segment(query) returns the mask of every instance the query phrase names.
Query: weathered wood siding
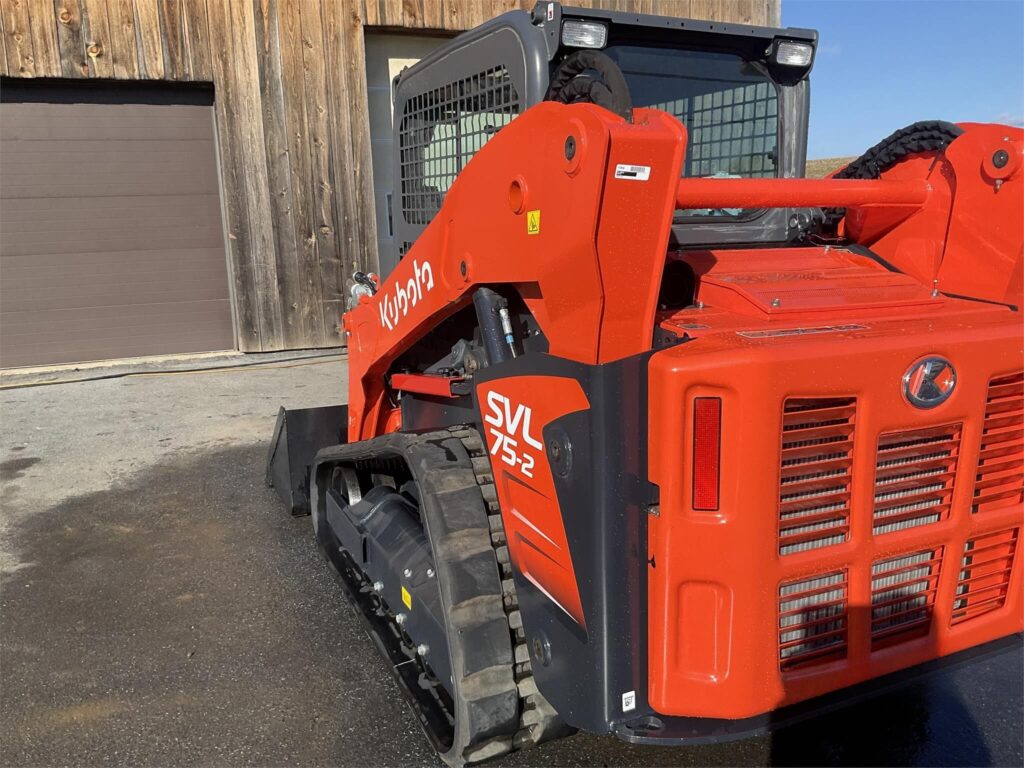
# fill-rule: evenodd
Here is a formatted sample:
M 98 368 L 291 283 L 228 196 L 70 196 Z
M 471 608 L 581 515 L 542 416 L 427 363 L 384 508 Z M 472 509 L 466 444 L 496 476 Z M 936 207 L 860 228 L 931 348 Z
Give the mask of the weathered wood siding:
M 533 6 L 535 0 L 0 0 L 0 74 L 15 77 L 105 78 L 213 82 L 225 212 L 240 350 L 263 351 L 339 345 L 337 324 L 344 305 L 345 279 L 356 269 L 372 269 L 377 259 L 364 53 L 364 27 L 458 31 L 513 8 Z M 576 0 L 573 4 L 632 11 L 777 25 L 781 0 Z

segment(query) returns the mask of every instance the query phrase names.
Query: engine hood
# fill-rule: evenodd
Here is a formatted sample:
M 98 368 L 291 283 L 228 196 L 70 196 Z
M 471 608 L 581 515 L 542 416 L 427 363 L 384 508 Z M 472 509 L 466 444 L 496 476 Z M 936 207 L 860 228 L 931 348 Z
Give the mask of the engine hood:
M 900 308 L 932 309 L 941 303 L 941 297 L 935 297 L 930 286 L 925 286 L 913 278 L 889 268 L 879 260 L 843 248 L 821 247 L 731 251 L 709 251 L 686 254 L 682 259 L 693 268 L 697 283 L 697 299 L 706 306 L 740 315 L 765 319 L 808 314 L 857 314 Z

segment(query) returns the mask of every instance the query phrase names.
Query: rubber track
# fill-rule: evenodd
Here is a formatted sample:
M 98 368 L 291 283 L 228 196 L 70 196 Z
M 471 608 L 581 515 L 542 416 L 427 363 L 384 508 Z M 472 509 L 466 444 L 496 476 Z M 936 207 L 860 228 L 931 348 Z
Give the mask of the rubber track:
M 569 730 L 535 687 L 488 456 L 479 432 L 468 426 L 419 435 L 393 434 L 358 443 L 325 449 L 315 459 L 314 473 L 333 464 L 386 461 L 401 457 L 420 487 L 421 513 L 431 542 L 446 620 L 453 675 L 457 675 L 452 747 L 440 755 L 449 766 L 460 766 L 496 757 L 567 734 Z
M 945 121 L 919 121 L 896 131 L 866 151 L 862 155 L 834 174 L 833 178 L 842 179 L 878 179 L 883 172 L 910 155 L 931 152 L 941 152 L 954 140 L 963 133 L 963 129 L 956 125 Z
M 475 428 L 457 428 L 449 431 L 461 441 L 472 461 L 474 474 L 487 508 L 490 533 L 502 580 L 502 598 L 513 646 L 514 672 L 520 700 L 520 723 L 512 743 L 512 750 L 526 748 L 573 733 L 539 691 L 533 677 L 529 650 L 520 614 L 505 534 L 491 466 L 484 442 Z

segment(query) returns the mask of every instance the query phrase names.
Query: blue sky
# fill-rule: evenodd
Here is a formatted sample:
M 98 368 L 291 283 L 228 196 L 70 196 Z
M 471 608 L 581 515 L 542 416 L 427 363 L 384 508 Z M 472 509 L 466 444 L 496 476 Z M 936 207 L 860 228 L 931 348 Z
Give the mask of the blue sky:
M 812 76 L 808 159 L 857 155 L 896 129 L 922 119 L 943 119 L 953 121 L 1008 122 L 1024 126 L 1024 0 L 782 0 L 783 25 L 818 29 L 819 48 Z

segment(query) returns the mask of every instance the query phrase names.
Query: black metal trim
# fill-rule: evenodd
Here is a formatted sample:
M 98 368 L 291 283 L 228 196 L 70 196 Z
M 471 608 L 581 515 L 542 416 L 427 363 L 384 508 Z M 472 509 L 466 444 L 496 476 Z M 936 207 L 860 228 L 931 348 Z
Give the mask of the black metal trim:
M 836 691 L 779 710 L 740 720 L 654 716 L 615 724 L 613 731 L 618 738 L 629 743 L 649 745 L 696 745 L 728 742 L 766 734 L 899 689 L 939 673 L 1012 652 L 1020 653 L 1024 645 L 1024 634 L 1016 634 Z
M 586 624 L 585 634 L 537 587 L 518 572 L 513 574 L 528 645 L 549 649 L 544 659 L 534 659 L 533 672 L 539 690 L 569 725 L 592 732 L 609 733 L 614 722 L 652 713 L 647 700 L 648 679 L 647 638 L 647 585 L 648 579 L 647 526 L 651 505 L 656 504 L 659 490 L 647 480 L 648 362 L 656 349 L 608 364 L 587 365 L 544 354 L 531 353 L 476 373 L 473 385 L 508 377 L 536 375 L 575 379 L 590 401 L 590 408 L 560 417 L 542 428 L 548 463 L 552 442 L 570 446 L 573 463 L 565 475 L 553 470 L 554 483 Z M 635 695 L 634 708 L 624 715 L 621 702 L 626 692 Z

